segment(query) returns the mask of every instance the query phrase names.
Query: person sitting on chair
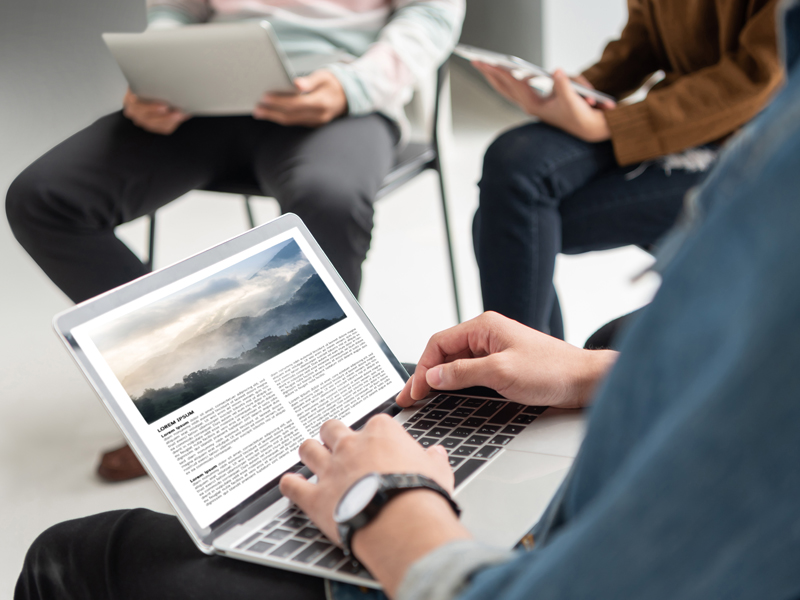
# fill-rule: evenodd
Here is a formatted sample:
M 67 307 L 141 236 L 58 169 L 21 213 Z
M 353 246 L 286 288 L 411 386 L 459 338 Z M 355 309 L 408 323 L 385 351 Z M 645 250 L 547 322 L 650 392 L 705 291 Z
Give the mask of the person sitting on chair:
M 302 93 L 292 96 L 265 95 L 250 116 L 195 117 L 162 103 L 143 101 L 128 90 L 121 111 L 106 116 L 55 147 L 23 171 L 9 187 L 6 206 L 9 222 L 17 239 L 55 284 L 76 304 L 145 274 L 147 268 L 114 234 L 114 227 L 154 211 L 187 192 L 245 173 L 251 174 L 266 194 L 275 196 L 284 212 L 294 212 L 303 219 L 353 293 L 357 295 L 361 284 L 361 266 L 369 248 L 373 218 L 373 199 L 394 161 L 395 147 L 408 129 L 402 107 L 410 100 L 415 82 L 430 75 L 449 54 L 460 32 L 465 0 L 378 0 L 358 4 L 341 0 L 147 0 L 150 29 L 216 21 L 257 18 L 269 20 L 290 59 L 308 54 L 346 56 L 350 62 L 335 62 L 294 81 Z M 145 474 L 128 446 L 103 456 L 98 473 L 106 480 L 120 480 Z
M 484 309 L 496 311 L 536 329 L 563 339 L 563 318 L 552 281 L 557 253 L 573 254 L 634 244 L 649 248 L 674 224 L 687 190 L 700 182 L 715 156 L 718 145 L 761 110 L 782 80 L 775 39 L 775 0 L 739 0 L 723 3 L 707 0 L 689 3 L 660 0 L 628 0 L 628 21 L 619 39 L 608 44 L 600 60 L 575 80 L 618 98 L 625 98 L 661 69 L 666 75 L 641 102 L 598 105 L 577 95 L 564 72 L 555 71 L 552 95 L 544 97 L 503 69 L 479 63 L 474 64 L 497 91 L 540 121 L 509 130 L 494 141 L 486 153 L 480 185 L 480 204 L 474 220 L 474 245 L 479 266 Z

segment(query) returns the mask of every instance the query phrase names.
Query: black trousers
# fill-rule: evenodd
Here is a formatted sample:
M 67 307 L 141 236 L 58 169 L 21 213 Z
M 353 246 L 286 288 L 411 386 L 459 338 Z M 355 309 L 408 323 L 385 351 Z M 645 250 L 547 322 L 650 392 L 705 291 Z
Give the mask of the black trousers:
M 276 197 L 283 211 L 300 215 L 355 295 L 361 284 L 361 265 L 369 248 L 373 218 L 373 199 L 393 162 L 397 128 L 381 115 L 341 118 L 319 128 L 287 127 L 249 117 L 201 117 L 188 120 L 169 137 L 142 131 L 120 113 L 112 113 L 61 143 L 24 170 L 9 187 L 6 205 L 9 222 L 16 238 L 57 286 L 77 303 L 146 274 L 142 262 L 114 235 L 114 227 L 154 211 L 187 192 L 233 178 L 254 177 L 265 194 Z
M 14 596 L 15 600 L 111 600 L 144 599 L 173 600 L 177 599 L 296 600 L 325 600 L 324 579 L 216 556 L 207 556 L 199 551 L 175 517 L 141 509 L 108 512 L 59 524 L 42 533 L 28 551 Z

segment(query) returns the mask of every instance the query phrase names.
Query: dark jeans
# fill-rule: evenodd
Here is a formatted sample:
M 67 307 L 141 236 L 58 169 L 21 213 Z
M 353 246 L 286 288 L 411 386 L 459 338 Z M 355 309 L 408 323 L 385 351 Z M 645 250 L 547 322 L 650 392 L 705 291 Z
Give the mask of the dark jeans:
M 256 600 L 284 599 L 301 600 L 325 600 L 323 579 L 275 569 L 218 556 L 207 556 L 199 551 L 175 517 L 138 509 L 129 511 L 114 511 L 62 523 L 44 532 L 30 548 L 14 596 L 15 600 L 89 600 L 160 599 L 193 598 Z
M 480 273 L 484 309 L 496 311 L 538 330 L 563 338 L 563 327 L 559 305 L 552 282 L 556 255 L 560 252 L 571 254 L 614 248 L 630 244 L 649 246 L 671 227 L 680 211 L 685 192 L 701 180 L 705 173 L 674 170 L 669 174 L 655 164 L 628 182 L 624 176 L 636 168 L 617 166 L 610 142 L 595 144 L 586 143 L 560 130 L 541 123 L 531 123 L 506 132 L 493 142 L 486 154 L 480 188 L 480 205 L 474 221 L 474 241 Z
M 190 119 L 169 136 L 151 134 L 137 127 L 119 112 L 102 118 L 49 151 L 20 174 L 8 190 L 6 209 L 10 224 L 17 239 L 50 278 L 76 303 L 142 276 L 146 271 L 142 263 L 114 234 L 115 227 L 160 208 L 185 193 L 226 179 L 248 177 L 257 181 L 264 193 L 276 197 L 283 212 L 294 212 L 302 218 L 353 292 L 357 294 L 361 283 L 361 265 L 369 248 L 373 218 L 373 201 L 383 179 L 392 166 L 396 130 L 383 116 L 344 117 L 319 128 L 287 127 L 246 117 L 204 117 Z

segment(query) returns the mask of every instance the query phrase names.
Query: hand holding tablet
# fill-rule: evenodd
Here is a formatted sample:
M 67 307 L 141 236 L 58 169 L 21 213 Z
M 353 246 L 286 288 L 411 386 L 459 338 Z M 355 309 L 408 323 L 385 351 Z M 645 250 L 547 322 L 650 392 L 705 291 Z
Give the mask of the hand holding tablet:
M 191 115 L 246 115 L 251 113 L 265 92 L 295 94 L 299 91 L 294 84 L 295 73 L 279 44 L 269 22 L 249 22 L 199 24 L 161 30 L 149 30 L 142 33 L 105 33 L 103 38 L 119 65 L 130 86 L 131 91 L 141 101 L 159 101 Z
M 534 64 L 515 56 L 491 51 L 459 43 L 454 50 L 455 54 L 471 61 L 475 61 L 502 68 L 514 74 L 519 72 L 525 78 L 545 77 L 552 80 L 553 74 Z M 573 81 L 572 86 L 576 92 L 585 98 L 593 100 L 602 104 L 611 105 L 616 104 L 616 99 L 612 96 L 603 93 Z
M 610 139 L 611 133 L 604 113 L 617 105 L 612 97 L 570 80 L 563 71 L 557 70 L 551 74 L 539 67 L 515 57 L 461 45 L 456 48 L 455 53 L 470 60 L 497 92 L 528 114 L 579 139 L 589 143 L 600 143 Z M 552 82 L 552 91 L 540 91 L 535 82 L 543 77 Z

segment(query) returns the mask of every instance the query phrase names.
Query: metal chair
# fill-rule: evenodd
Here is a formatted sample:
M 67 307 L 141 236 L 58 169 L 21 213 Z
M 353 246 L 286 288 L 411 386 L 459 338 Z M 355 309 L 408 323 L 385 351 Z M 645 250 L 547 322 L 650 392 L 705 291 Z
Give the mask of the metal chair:
M 457 279 L 444 182 L 441 165 L 438 129 L 438 122 L 440 114 L 440 102 L 448 74 L 447 61 L 437 70 L 437 76 L 434 109 L 433 113 L 431 138 L 429 142 L 411 142 L 397 153 L 393 168 L 385 178 L 376 196 L 376 200 L 389 194 L 428 169 L 434 170 L 438 174 L 440 196 L 453 290 L 454 305 L 458 322 L 462 322 L 458 291 Z M 234 194 L 243 196 L 246 213 L 251 228 L 256 226 L 250 201 L 251 196 L 264 196 L 255 180 L 218 181 L 203 190 L 207 191 Z M 149 214 L 149 230 L 148 257 L 145 264 L 148 268 L 152 268 L 155 244 L 156 212 Z

